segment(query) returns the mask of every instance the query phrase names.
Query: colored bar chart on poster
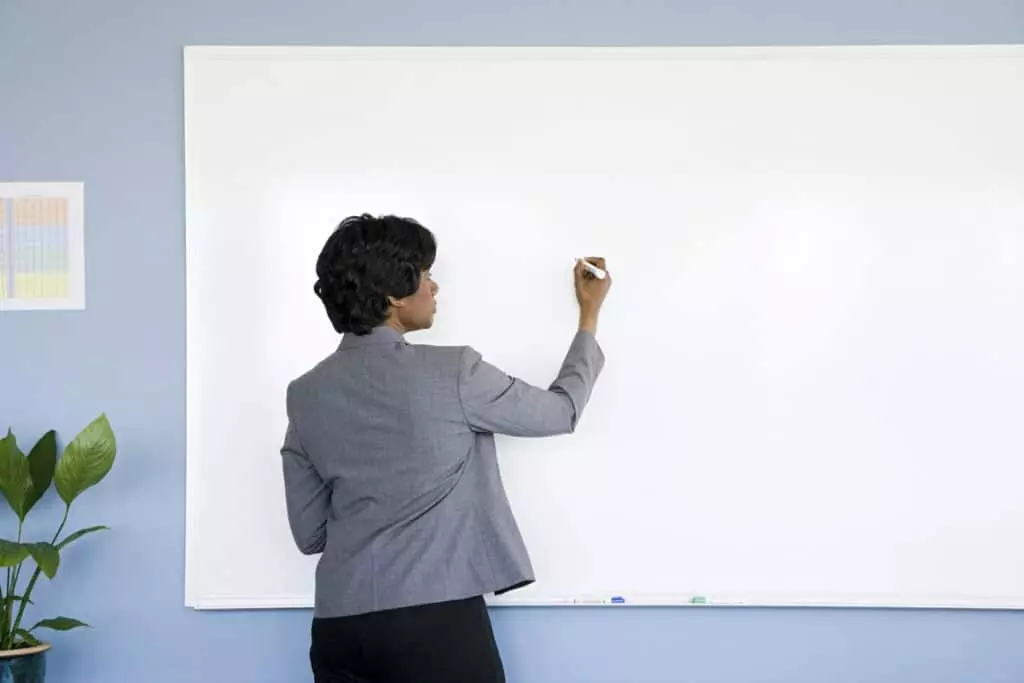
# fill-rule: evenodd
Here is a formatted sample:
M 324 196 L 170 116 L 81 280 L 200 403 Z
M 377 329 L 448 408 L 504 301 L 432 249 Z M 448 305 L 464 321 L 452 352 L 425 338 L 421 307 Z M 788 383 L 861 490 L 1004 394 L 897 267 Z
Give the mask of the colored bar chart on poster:
M 0 310 L 37 310 L 82 309 L 85 305 L 84 266 L 84 188 L 82 183 L 66 182 L 22 183 L 0 183 Z

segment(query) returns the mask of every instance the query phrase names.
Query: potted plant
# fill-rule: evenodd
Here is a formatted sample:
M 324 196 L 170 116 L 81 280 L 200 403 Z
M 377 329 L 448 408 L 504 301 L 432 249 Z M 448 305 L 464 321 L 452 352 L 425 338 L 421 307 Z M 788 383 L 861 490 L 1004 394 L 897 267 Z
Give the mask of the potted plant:
M 16 683 L 42 683 L 45 678 L 45 658 L 51 644 L 40 639 L 39 629 L 65 631 L 88 625 L 78 620 L 64 616 L 40 620 L 33 625 L 24 619 L 27 606 L 32 604 L 31 595 L 41 575 L 51 579 L 57 574 L 63 549 L 85 535 L 108 528 L 104 526 L 88 527 L 62 536 L 67 522 L 71 504 L 82 492 L 100 482 L 113 466 L 116 450 L 116 440 L 106 416 L 101 414 L 68 443 L 58 460 L 56 434 L 52 430 L 43 435 L 26 456 L 19 448 L 11 429 L 0 442 L 0 490 L 17 520 L 16 535 L 12 540 L 0 540 L 0 568 L 6 568 L 6 581 L 0 594 L 0 681 Z M 55 534 L 47 541 L 26 541 L 22 536 L 25 518 L 50 487 L 52 482 L 64 506 L 63 518 Z

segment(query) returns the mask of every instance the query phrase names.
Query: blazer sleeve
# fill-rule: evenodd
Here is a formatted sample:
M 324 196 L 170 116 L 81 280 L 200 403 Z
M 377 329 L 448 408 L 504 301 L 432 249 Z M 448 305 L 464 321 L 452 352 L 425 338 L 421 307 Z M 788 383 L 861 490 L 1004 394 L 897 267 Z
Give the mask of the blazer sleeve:
M 509 376 L 498 368 L 486 362 L 478 352 L 468 346 L 462 353 L 459 378 L 459 396 L 466 421 L 473 430 L 478 431 L 524 437 L 541 437 L 574 432 L 604 364 L 604 354 L 595 337 L 589 332 L 579 331 L 573 339 L 557 377 L 546 390 Z
M 287 513 L 292 534 L 296 545 L 301 553 L 310 555 L 322 552 L 326 545 L 326 528 L 331 502 L 331 489 L 323 480 L 302 446 L 294 421 L 290 417 L 281 451 Z

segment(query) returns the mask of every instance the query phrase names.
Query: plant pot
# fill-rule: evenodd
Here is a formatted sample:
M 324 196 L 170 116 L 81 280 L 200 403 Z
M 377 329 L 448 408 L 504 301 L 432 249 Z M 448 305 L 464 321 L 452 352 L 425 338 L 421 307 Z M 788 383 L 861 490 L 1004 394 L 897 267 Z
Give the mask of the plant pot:
M 14 650 L 0 651 L 0 683 L 45 683 L 46 653 L 52 646 L 48 643 L 44 643 L 38 646 Z

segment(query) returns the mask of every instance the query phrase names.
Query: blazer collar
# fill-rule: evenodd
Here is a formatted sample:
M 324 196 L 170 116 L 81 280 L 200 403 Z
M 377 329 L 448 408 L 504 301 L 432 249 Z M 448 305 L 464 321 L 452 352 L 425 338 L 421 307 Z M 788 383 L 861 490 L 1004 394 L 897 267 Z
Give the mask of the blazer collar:
M 352 333 L 347 333 L 343 335 L 340 345 L 341 349 L 357 348 L 371 345 L 384 344 L 406 343 L 404 337 L 396 330 L 385 325 L 375 328 L 368 334 L 359 336 Z

